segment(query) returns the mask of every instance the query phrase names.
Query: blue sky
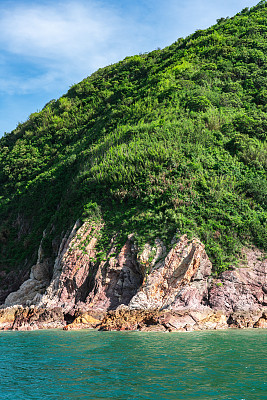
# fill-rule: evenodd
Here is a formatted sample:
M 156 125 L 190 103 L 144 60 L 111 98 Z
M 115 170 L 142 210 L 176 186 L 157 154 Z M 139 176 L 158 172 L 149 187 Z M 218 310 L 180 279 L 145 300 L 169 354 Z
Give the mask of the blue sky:
M 122 0 L 66 0 L 62 1 L 48 0 L 0 0 L 0 136 L 14 129 L 19 122 L 24 122 L 30 114 L 39 110 L 49 101 L 66 93 L 70 86 L 77 83 L 100 67 L 111 64 L 128 56 L 164 47 L 172 43 L 179 37 L 184 37 L 198 29 L 202 29 L 214 24 L 217 18 L 232 16 L 246 7 L 251 7 L 257 4 L 258 0 Z

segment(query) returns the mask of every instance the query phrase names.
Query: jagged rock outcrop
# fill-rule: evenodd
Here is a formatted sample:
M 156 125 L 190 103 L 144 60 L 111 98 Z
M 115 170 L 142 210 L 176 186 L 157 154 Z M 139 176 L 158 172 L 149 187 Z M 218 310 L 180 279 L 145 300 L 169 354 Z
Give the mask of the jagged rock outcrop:
M 267 300 L 267 261 L 258 249 L 244 249 L 244 266 L 240 268 L 233 268 L 216 277 L 211 276 L 212 265 L 205 251 L 204 245 L 197 239 L 189 240 L 185 235 L 172 244 L 172 248 L 169 252 L 158 238 L 153 246 L 146 244 L 142 250 L 138 249 L 135 243 L 134 236 L 130 235 L 119 252 L 112 239 L 104 261 L 97 261 L 97 242 L 101 233 L 102 223 L 93 224 L 88 221 L 81 226 L 78 221 L 70 232 L 63 238 L 54 264 L 53 275 L 50 281 L 51 265 L 43 258 L 41 245 L 39 250 L 37 264 L 32 268 L 30 279 L 26 280 L 17 291 L 8 296 L 4 306 L 0 311 L 0 329 L 35 329 L 57 327 L 68 329 L 93 328 L 105 330 L 125 330 L 130 329 L 171 331 L 175 330 L 222 329 L 229 327 L 254 327 L 265 328 L 267 324 L 266 312 Z
M 256 248 L 244 250 L 245 260 L 245 267 L 237 268 L 233 270 L 225 271 L 220 277 L 220 279 L 214 279 L 210 288 L 208 301 L 211 308 L 223 310 L 226 312 L 251 311 L 255 311 L 262 307 L 267 307 L 267 258 L 263 259 L 263 254 Z
M 89 329 L 95 329 L 101 326 L 101 320 L 94 317 L 90 314 L 89 313 L 85 313 L 75 317 L 74 321 L 71 323 L 66 325 L 63 329 L 66 330 L 70 330 Z
M 70 234 L 65 236 L 61 243 L 58 254 L 54 264 L 53 276 L 49 285 L 44 295 L 39 302 L 39 306 L 49 308 L 59 306 L 63 308 L 66 313 L 74 308 L 75 304 L 85 299 L 90 278 L 92 259 L 96 256 L 95 251 L 95 247 L 97 240 L 97 235 L 102 225 L 94 225 L 86 223 L 80 227 L 79 221 L 77 221 Z
M 130 330 L 153 331 L 188 331 L 214 329 L 225 329 L 228 327 L 227 318 L 222 312 L 215 312 L 210 309 L 206 309 L 200 312 L 185 310 L 178 311 L 170 310 L 139 310 L 123 309 L 108 312 L 98 328 L 101 330 Z
M 31 269 L 30 277 L 22 284 L 18 290 L 9 294 L 5 300 L 5 306 L 10 307 L 16 305 L 29 306 L 27 305 L 37 304 L 40 300 L 46 289 L 50 281 L 51 259 L 44 259 L 42 248 L 42 241 L 41 241 L 38 252 L 38 257 L 36 263 Z M 45 236 L 45 231 L 43 236 Z
M 55 262 L 54 273 L 50 284 L 40 302 L 39 306 L 51 307 L 60 306 L 67 312 L 81 308 L 89 310 L 99 310 L 104 311 L 117 308 L 121 304 L 128 304 L 131 299 L 143 281 L 143 277 L 136 259 L 137 250 L 131 237 L 130 236 L 117 257 L 112 257 L 114 249 L 111 241 L 111 246 L 107 256 L 107 260 L 97 263 L 96 258 L 96 250 L 97 238 L 101 228 L 101 224 L 93 226 L 89 224 L 84 224 L 74 235 L 73 231 L 70 236 L 64 243 Z M 86 244 L 81 247 L 81 243 Z
M 189 307 L 193 308 L 200 307 L 204 302 L 208 295 L 208 291 L 207 280 L 210 275 L 212 266 L 206 254 L 204 245 L 198 240 L 189 241 L 185 234 L 179 240 L 168 254 L 165 259 L 156 262 L 151 271 L 147 276 L 142 286 L 136 295 L 131 300 L 129 307 L 133 309 L 160 309 Z
M 106 311 L 112 309 L 116 309 L 120 304 L 128 305 L 133 296 L 134 296 L 141 285 L 143 281 L 143 276 L 142 269 L 137 261 L 137 249 L 134 244 L 133 237 L 130 236 L 117 257 L 108 257 L 107 262 L 101 262 L 97 270 L 94 280 L 94 285 L 91 290 L 86 299 L 86 308 L 92 310 L 97 310 Z M 111 249 L 110 254 L 113 253 Z
M 18 306 L 14 306 L 3 309 L 0 309 L 0 329 L 5 330 L 27 330 L 44 329 L 48 329 L 63 328 L 66 324 L 65 317 L 62 309 L 58 307 L 51 309 L 37 308 L 33 306 L 27 307 Z
M 9 294 L 17 291 L 24 282 L 28 279 L 29 279 L 30 273 L 29 271 L 21 270 L 11 271 L 7 271 L 3 270 L 1 271 L 0 272 L 0 281 L 1 285 L 0 292 L 0 304 L 3 304 Z

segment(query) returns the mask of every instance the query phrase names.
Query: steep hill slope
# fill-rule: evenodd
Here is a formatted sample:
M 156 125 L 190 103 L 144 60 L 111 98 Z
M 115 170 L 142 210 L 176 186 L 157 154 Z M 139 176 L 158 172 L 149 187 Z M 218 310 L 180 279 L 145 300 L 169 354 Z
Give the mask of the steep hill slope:
M 134 234 L 135 242 L 139 249 L 159 238 L 170 251 L 173 238 L 186 234 L 190 237 L 197 237 L 204 243 L 215 272 L 221 272 L 238 262 L 241 248 L 253 245 L 266 251 L 267 246 L 267 182 L 266 178 L 267 156 L 267 2 L 262 0 L 256 7 L 244 10 L 232 18 L 220 19 L 216 25 L 206 30 L 200 30 L 162 50 L 127 58 L 119 63 L 103 68 L 73 87 L 57 101 L 53 100 L 0 141 L 0 282 L 2 300 L 26 278 L 38 255 L 46 264 L 48 277 L 53 275 L 53 263 L 63 239 L 72 229 L 76 221 L 86 221 L 97 226 L 97 251 L 89 260 L 94 266 L 105 260 L 111 248 L 116 256 L 130 234 Z M 88 252 L 87 246 L 91 239 L 90 235 L 79 244 L 82 255 Z

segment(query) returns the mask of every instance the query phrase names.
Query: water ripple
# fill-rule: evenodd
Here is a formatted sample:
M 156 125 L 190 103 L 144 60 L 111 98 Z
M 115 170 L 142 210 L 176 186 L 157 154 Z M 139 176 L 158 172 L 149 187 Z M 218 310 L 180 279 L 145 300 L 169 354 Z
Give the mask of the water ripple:
M 37 400 L 42 399 L 63 400 L 106 399 L 141 400 L 145 399 L 192 400 L 266 400 L 266 346 L 267 336 L 264 331 L 257 330 L 233 331 L 224 332 L 156 333 L 126 332 L 104 332 L 84 331 L 74 332 L 52 331 L 18 332 L 0 332 L 0 400 Z

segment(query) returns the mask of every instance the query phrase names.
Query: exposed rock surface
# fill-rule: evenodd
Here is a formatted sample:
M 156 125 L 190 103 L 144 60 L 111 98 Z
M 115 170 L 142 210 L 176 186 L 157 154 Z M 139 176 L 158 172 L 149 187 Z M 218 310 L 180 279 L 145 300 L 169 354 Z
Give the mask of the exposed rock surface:
M 26 280 L 29 278 L 29 271 L 22 270 L 10 271 L 8 272 L 4 270 L 0 270 L 0 280 L 1 284 L 0 295 L 0 304 L 4 303 L 6 298 L 9 294 L 18 290 L 22 284 Z
M 95 247 L 97 240 L 96 236 L 101 226 L 93 226 L 86 223 L 79 228 L 79 222 L 77 222 L 69 235 L 66 235 L 62 241 L 54 266 L 53 275 L 52 279 L 44 295 L 40 301 L 39 306 L 50 308 L 60 306 L 67 312 L 73 308 L 77 302 L 84 300 L 87 293 L 87 289 L 90 278 L 90 273 L 91 259 L 95 257 Z
M 33 306 L 30 307 L 15 306 L 2 309 L 0 309 L 0 329 L 5 330 L 23 330 L 46 329 L 63 328 L 66 324 L 65 317 L 62 309 L 58 307 L 53 309 L 49 309 L 37 308 Z
M 12 329 L 15 318 L 16 310 L 17 312 L 18 307 L 7 307 L 9 308 L 1 309 L 0 310 L 0 329 L 5 330 Z
M 143 277 L 136 259 L 136 250 L 130 236 L 127 241 L 119 253 L 118 257 L 110 257 L 114 250 L 111 242 L 111 247 L 107 257 L 107 261 L 95 262 L 97 238 L 102 225 L 93 226 L 85 224 L 76 232 L 75 237 L 73 232 L 63 245 L 55 262 L 54 274 L 51 282 L 40 302 L 40 306 L 53 307 L 60 305 L 67 313 L 71 310 L 80 308 L 105 311 L 109 309 L 114 309 L 121 304 L 128 304 L 131 299 L 143 281 Z M 80 243 L 88 243 L 82 248 Z
M 100 326 L 101 325 L 101 321 L 98 319 L 87 313 L 85 313 L 76 317 L 73 322 L 67 325 L 62 329 L 66 330 L 70 330 L 87 329 L 94 329 Z
M 266 328 L 267 324 L 266 312 L 259 311 L 254 313 L 235 314 L 228 316 L 221 311 L 215 311 L 207 307 L 201 311 L 187 310 L 176 311 L 172 310 L 138 310 L 122 309 L 108 312 L 99 326 L 99 330 L 130 330 L 153 331 L 170 331 L 168 332 L 179 331 L 208 330 L 232 328 Z
M 226 271 L 221 275 L 220 280 L 215 280 L 213 281 L 209 291 L 209 306 L 215 309 L 225 310 L 226 312 L 245 311 L 255 311 L 259 309 L 259 307 L 267 307 L 267 259 L 263 259 L 262 254 L 258 249 L 251 249 L 245 251 L 246 259 L 246 267 L 238 268 L 231 271 Z
M 189 242 L 185 234 L 168 254 L 165 259 L 159 261 L 153 266 L 151 271 L 147 276 L 142 286 L 136 295 L 131 300 L 129 307 L 133 309 L 158 309 L 165 308 L 199 307 L 204 303 L 204 299 L 208 297 L 208 290 L 207 279 L 210 275 L 212 266 L 208 258 L 203 244 L 197 240 Z
M 86 305 L 87 309 L 91 309 L 104 311 L 117 308 L 120 304 L 128 305 L 133 296 L 135 295 L 143 280 L 142 270 L 137 261 L 137 250 L 131 237 L 129 237 L 126 243 L 121 250 L 118 257 L 114 257 L 108 258 L 108 261 L 100 263 L 94 281 L 94 285 L 91 290 L 86 299 Z
M 46 288 L 49 283 L 50 279 L 50 271 L 51 265 L 50 260 L 44 259 L 43 255 L 42 246 L 42 241 L 41 241 L 38 252 L 37 262 L 31 269 L 30 277 L 22 284 L 18 290 L 9 294 L 6 298 L 4 303 L 6 307 L 10 307 L 16 305 L 20 305 L 25 306 L 33 304 L 37 304 L 40 300 L 41 296 L 45 293 Z
M 244 267 L 225 271 L 221 276 L 215 278 L 211 276 L 212 265 L 205 251 L 204 245 L 197 239 L 190 241 L 184 234 L 172 247 L 168 253 L 162 241 L 156 239 L 154 247 L 146 244 L 141 252 L 135 244 L 134 237 L 130 235 L 119 253 L 111 240 L 105 259 L 97 262 L 97 243 L 102 227 L 101 223 L 93 225 L 88 222 L 81 225 L 77 222 L 72 231 L 63 238 L 54 264 L 52 280 L 50 278 L 52 269 L 48 260 L 44 259 L 41 244 L 39 250 L 37 263 L 32 267 L 30 276 L 17 291 L 8 296 L 3 307 L 0 311 L 0 329 L 34 329 L 62 327 L 68 329 L 95 328 L 105 330 L 125 330 L 130 329 L 172 331 L 176 330 L 223 329 L 227 327 L 250 327 L 267 328 L 266 310 L 267 306 L 267 261 L 258 249 L 244 249 Z

